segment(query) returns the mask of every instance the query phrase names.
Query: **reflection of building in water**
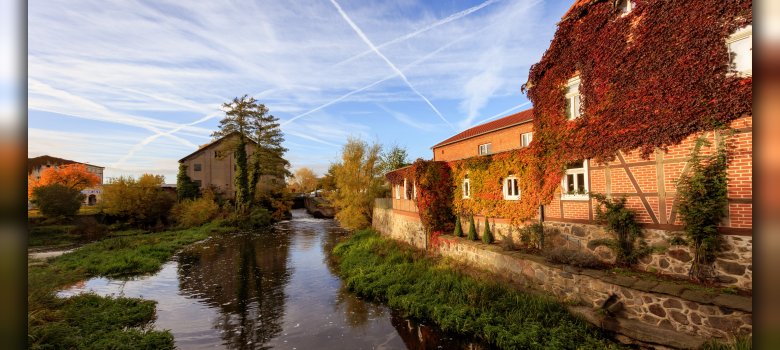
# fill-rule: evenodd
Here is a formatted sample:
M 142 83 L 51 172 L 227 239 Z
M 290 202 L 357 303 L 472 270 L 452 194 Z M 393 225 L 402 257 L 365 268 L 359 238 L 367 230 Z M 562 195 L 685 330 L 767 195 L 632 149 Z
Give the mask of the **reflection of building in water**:
M 189 296 L 204 299 L 204 302 L 220 310 L 220 316 L 216 321 L 214 327 L 220 329 L 226 346 L 237 349 L 250 348 L 262 348 L 264 344 L 281 332 L 285 298 L 284 289 L 289 281 L 292 271 L 287 265 L 290 242 L 289 235 L 269 233 L 257 234 L 243 234 L 220 240 L 216 243 L 207 242 L 192 247 L 179 255 L 179 277 L 180 289 Z

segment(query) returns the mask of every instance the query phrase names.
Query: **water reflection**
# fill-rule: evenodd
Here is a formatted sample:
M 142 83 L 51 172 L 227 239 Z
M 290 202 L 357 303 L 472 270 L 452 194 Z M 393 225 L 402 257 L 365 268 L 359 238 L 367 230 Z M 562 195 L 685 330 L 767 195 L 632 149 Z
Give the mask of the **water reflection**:
M 191 246 L 180 253 L 155 275 L 129 280 L 92 279 L 59 294 L 65 296 L 85 291 L 158 300 L 158 316 L 154 328 L 170 329 L 180 349 L 203 348 L 256 349 L 274 348 L 296 349 L 453 349 L 482 348 L 462 338 L 444 335 L 433 327 L 414 322 L 380 304 L 362 300 L 348 291 L 336 274 L 336 266 L 328 253 L 346 233 L 332 220 L 311 218 L 303 210 L 294 210 L 292 220 L 280 223 L 268 231 L 218 236 Z

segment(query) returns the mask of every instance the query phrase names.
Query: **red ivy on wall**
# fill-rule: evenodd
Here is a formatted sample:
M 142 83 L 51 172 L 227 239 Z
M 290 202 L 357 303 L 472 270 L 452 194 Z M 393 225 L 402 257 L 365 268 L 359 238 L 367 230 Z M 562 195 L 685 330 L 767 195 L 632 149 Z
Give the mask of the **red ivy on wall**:
M 565 164 L 581 159 L 611 160 L 619 150 L 626 152 L 638 149 L 644 158 L 659 148 L 664 150 L 693 134 L 723 127 L 736 118 L 752 114 L 752 79 L 731 74 L 726 39 L 738 29 L 752 23 L 752 0 L 709 0 L 689 1 L 635 0 L 636 8 L 622 17 L 614 1 L 596 0 L 574 9 L 559 24 L 555 37 L 539 63 L 531 67 L 528 83 L 522 87 L 534 105 L 534 142 L 526 149 L 447 163 L 417 160 L 414 165 L 386 175 L 392 184 L 403 183 L 404 177 L 418 181 L 418 207 L 423 224 L 432 232 L 441 228 L 448 209 L 451 218 L 453 207 L 459 215 L 480 214 L 505 218 L 517 225 L 534 216 L 539 205 L 548 203 L 559 190 Z M 581 117 L 574 121 L 567 120 L 565 113 L 565 92 L 568 79 L 580 76 Z M 511 174 L 518 177 L 521 189 L 521 200 L 508 202 L 502 198 L 501 179 Z M 461 184 L 467 173 L 471 181 L 471 198 L 463 200 Z
M 584 158 L 611 159 L 618 150 L 627 151 L 639 149 L 645 158 L 657 147 L 662 149 L 679 143 L 689 135 L 727 125 L 731 121 L 745 114 L 752 114 L 752 78 L 742 78 L 729 73 L 729 53 L 725 42 L 729 35 L 739 28 L 752 23 L 752 0 L 651 1 L 637 0 L 635 9 L 623 17 L 612 1 L 598 1 L 576 8 L 560 23 L 554 39 L 540 62 L 531 67 L 528 84 L 523 87 L 534 104 L 535 141 L 543 140 L 542 159 L 561 158 L 570 161 Z M 566 82 L 576 74 L 581 80 L 582 117 L 570 123 L 564 115 Z

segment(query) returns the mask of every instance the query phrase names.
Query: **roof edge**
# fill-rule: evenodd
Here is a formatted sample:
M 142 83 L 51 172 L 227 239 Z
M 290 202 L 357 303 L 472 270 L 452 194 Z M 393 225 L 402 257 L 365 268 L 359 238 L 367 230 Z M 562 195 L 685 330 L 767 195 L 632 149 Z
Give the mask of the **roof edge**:
M 461 139 L 455 140 L 445 143 L 441 143 L 430 147 L 431 150 L 444 146 L 459 142 L 480 136 L 493 132 L 531 122 L 533 122 L 533 118 L 526 120 L 515 123 L 494 129 L 470 136 Z

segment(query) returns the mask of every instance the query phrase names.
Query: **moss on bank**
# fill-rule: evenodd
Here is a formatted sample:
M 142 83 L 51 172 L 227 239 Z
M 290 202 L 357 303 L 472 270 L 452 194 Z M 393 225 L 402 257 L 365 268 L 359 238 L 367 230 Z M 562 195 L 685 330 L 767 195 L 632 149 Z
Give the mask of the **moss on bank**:
M 86 245 L 75 251 L 52 259 L 40 266 L 30 266 L 28 272 L 28 347 L 37 349 L 101 348 L 124 349 L 159 349 L 174 348 L 173 337 L 168 331 L 154 331 L 145 328 L 155 317 L 155 302 L 134 298 L 121 298 L 105 297 L 89 294 L 66 298 L 55 297 L 56 291 L 70 284 L 96 276 L 115 277 L 126 277 L 156 272 L 176 251 L 184 246 L 206 238 L 213 233 L 232 230 L 214 222 L 203 226 L 184 230 L 110 238 Z
M 380 237 L 375 231 L 365 230 L 356 233 L 348 241 L 341 243 L 334 248 L 334 254 L 338 260 L 340 273 L 349 289 L 362 296 L 383 301 L 393 308 L 401 310 L 409 317 L 431 320 L 440 326 L 443 330 L 473 336 L 503 348 L 558 349 L 584 349 L 621 348 L 604 334 L 584 320 L 570 314 L 563 305 L 551 298 L 526 294 L 487 279 L 478 279 L 456 271 L 438 259 L 427 257 L 423 252 Z

